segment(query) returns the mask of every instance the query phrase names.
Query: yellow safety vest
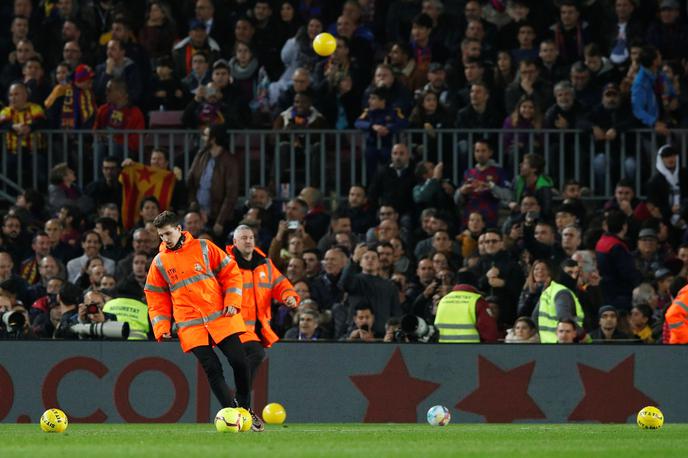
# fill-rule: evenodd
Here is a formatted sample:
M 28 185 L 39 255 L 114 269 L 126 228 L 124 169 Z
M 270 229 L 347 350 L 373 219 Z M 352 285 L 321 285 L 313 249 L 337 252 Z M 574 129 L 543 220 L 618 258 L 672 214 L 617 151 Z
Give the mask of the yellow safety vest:
M 138 300 L 127 298 L 116 298 L 109 301 L 103 306 L 103 311 L 117 315 L 117 321 L 129 323 L 130 333 L 128 340 L 147 340 L 149 331 L 148 308 L 146 304 Z
M 568 291 L 572 296 L 575 302 L 576 314 L 575 319 L 578 326 L 581 327 L 583 322 L 584 313 L 577 297 L 575 293 L 563 285 L 555 282 L 551 281 L 550 285 L 543 291 L 540 297 L 538 317 L 537 322 L 541 343 L 557 343 L 556 330 L 559 320 L 556 313 L 555 298 L 558 293 L 562 291 Z
M 434 325 L 440 332 L 439 343 L 480 343 L 480 337 L 476 327 L 476 303 L 481 297 L 479 294 L 467 291 L 452 291 L 441 299 L 438 305 Z

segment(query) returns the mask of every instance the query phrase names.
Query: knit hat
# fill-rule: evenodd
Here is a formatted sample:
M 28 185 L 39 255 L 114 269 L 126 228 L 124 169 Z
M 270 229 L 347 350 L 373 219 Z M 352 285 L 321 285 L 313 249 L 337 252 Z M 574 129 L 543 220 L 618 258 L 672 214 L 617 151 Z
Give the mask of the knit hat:
M 79 64 L 76 68 L 74 72 L 73 78 L 76 83 L 81 83 L 94 78 L 95 75 L 93 71 L 89 66 L 84 64 Z

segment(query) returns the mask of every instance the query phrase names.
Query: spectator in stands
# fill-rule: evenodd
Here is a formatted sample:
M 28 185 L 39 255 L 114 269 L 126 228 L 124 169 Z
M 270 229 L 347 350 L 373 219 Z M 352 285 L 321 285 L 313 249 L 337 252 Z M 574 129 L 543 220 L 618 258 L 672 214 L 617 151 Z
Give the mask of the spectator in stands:
M 532 195 L 536 198 L 541 210 L 542 215 L 547 216 L 551 210 L 553 183 L 552 179 L 544 174 L 544 158 L 539 155 L 530 153 L 525 155 L 519 169 L 519 175 L 513 183 L 514 199 L 508 206 L 513 210 L 516 206 L 516 202 L 521 202 L 523 195 Z M 538 217 L 534 215 L 533 218 Z
M 536 60 L 538 56 L 539 51 L 536 45 L 536 31 L 533 24 L 524 21 L 519 24 L 516 39 L 518 46 L 510 50 L 514 65 L 518 65 L 523 60 Z
M 478 249 L 477 244 L 479 236 L 482 234 L 486 227 L 485 220 L 481 212 L 477 211 L 474 211 L 469 213 L 469 214 L 465 228 L 456 238 L 459 244 L 462 257 L 466 259 L 478 254 Z
M 302 258 L 305 264 L 304 274 L 307 281 L 310 281 L 320 274 L 322 268 L 321 261 L 321 255 L 319 250 L 315 249 L 305 249 L 302 255 Z M 310 298 L 310 288 L 308 291 Z M 298 294 L 303 298 L 300 293 Z
M 314 93 L 307 89 L 306 91 L 295 94 L 293 101 L 293 105 L 282 112 L 275 118 L 273 125 L 273 130 L 321 130 L 326 128 L 327 122 L 323 116 L 313 105 Z M 302 135 L 295 136 L 293 145 L 301 151 L 306 145 L 307 136 Z M 315 140 L 308 140 L 311 148 L 314 148 Z
M 419 182 L 413 189 L 413 199 L 419 209 L 428 208 L 442 208 L 452 213 L 455 211 L 454 204 L 452 197 L 454 190 L 453 185 L 447 180 L 445 181 L 443 177 L 444 171 L 444 165 L 441 161 L 435 165 L 432 162 L 427 161 L 416 164 L 416 176 Z
M 94 206 L 98 208 L 102 205 L 108 203 L 116 203 L 118 207 L 121 206 L 122 194 L 122 187 L 118 180 L 120 169 L 118 157 L 112 156 L 108 156 L 103 159 L 101 167 L 102 177 L 88 184 L 86 188 L 85 195 L 89 197 L 93 202 Z
M 427 73 L 429 64 L 421 67 L 415 60 L 412 48 L 404 42 L 394 42 L 391 46 L 385 60 L 393 69 L 397 77 L 408 90 L 415 91 L 424 86 L 427 82 Z
M 190 23 L 188 37 L 178 42 L 174 47 L 172 51 L 175 67 L 176 74 L 183 78 L 187 76 L 192 70 L 192 58 L 193 54 L 199 51 L 205 52 L 209 57 L 209 61 L 214 62 L 221 54 L 220 45 L 213 38 L 209 37 L 206 31 L 206 24 L 194 18 Z
M 645 281 L 653 281 L 655 272 L 663 266 L 663 260 L 658 250 L 658 239 L 657 232 L 651 228 L 643 228 L 638 234 L 637 250 L 632 253 L 635 261 L 636 268 L 641 274 Z
M 680 167 L 678 151 L 673 145 L 664 145 L 657 151 L 656 172 L 647 183 L 647 201 L 658 208 L 663 219 L 670 222 L 677 229 L 684 229 L 688 220 L 685 203 L 688 196 L 688 170 L 684 167 Z
M 100 258 L 96 257 L 88 259 L 83 269 L 74 282 L 78 287 L 85 291 L 93 291 L 99 288 L 100 281 L 105 272 L 103 261 Z
M 182 118 L 182 122 L 185 128 L 190 129 L 198 129 L 202 131 L 209 127 L 223 125 L 228 121 L 227 116 L 232 116 L 229 107 L 224 104 L 224 94 L 215 82 L 211 82 L 206 85 L 198 87 L 194 97 L 185 108 Z
M 336 244 L 336 235 L 344 233 L 352 235 L 354 239 L 354 243 L 358 243 L 358 237 L 352 234 L 352 222 L 349 215 L 346 211 L 340 210 L 332 213 L 329 223 L 329 228 L 326 234 L 319 239 L 317 248 L 319 252 L 325 252 L 332 246 Z
M 603 343 L 607 344 L 620 343 L 628 343 L 631 338 L 626 334 L 618 329 L 618 314 L 616 308 L 610 305 L 605 305 L 599 309 L 599 327 L 590 333 L 593 343 Z
M 11 53 L 8 59 L 9 63 L 0 72 L 0 89 L 4 93 L 11 88 L 11 87 L 15 82 L 23 80 L 22 70 L 25 63 L 31 58 L 36 56 L 36 52 L 33 44 L 29 39 L 24 39 L 17 42 L 16 50 Z
M 95 120 L 97 107 L 95 95 L 93 89 L 93 79 L 95 75 L 88 65 L 81 64 L 76 67 L 72 75 L 72 81 L 65 80 L 59 81 L 43 104 L 47 108 L 51 127 L 65 129 L 91 129 Z
M 579 328 L 575 320 L 569 319 L 563 319 L 558 322 L 556 326 L 556 340 L 553 342 L 541 342 L 544 343 L 572 344 L 579 342 L 576 339 Z
M 297 197 L 302 200 L 307 204 L 308 208 L 307 212 L 304 218 L 305 226 L 305 231 L 310 235 L 313 240 L 320 240 L 325 234 L 330 221 L 330 217 L 326 211 L 321 192 L 315 187 L 309 186 L 302 189 Z
M 376 250 L 362 243 L 357 245 L 350 262 L 343 271 L 340 279 L 340 283 L 348 294 L 348 306 L 356 310 L 357 305 L 363 303 L 370 304 L 374 315 L 378 318 L 378 323 L 372 323 L 371 330 L 377 336 L 384 335 L 384 324 L 388 318 L 400 316 L 398 292 L 391 280 L 382 278 L 379 273 L 379 256 Z
M 151 59 L 156 59 L 168 55 L 174 44 L 176 37 L 176 31 L 171 13 L 167 5 L 161 1 L 155 0 L 148 3 L 146 18 L 145 23 L 138 33 L 138 41 Z
M 578 102 L 577 93 L 571 83 L 567 81 L 561 81 L 554 86 L 554 93 L 556 101 L 546 112 L 544 117 L 543 126 L 548 129 L 559 129 L 564 130 L 577 128 L 580 120 L 584 112 L 584 107 Z M 572 66 L 572 74 L 575 70 L 576 66 Z
M 463 87 L 455 91 L 453 95 L 453 110 L 459 110 L 469 105 L 470 101 L 470 92 L 473 84 L 480 83 L 485 81 L 485 63 L 479 58 L 468 57 L 465 61 L 463 67 L 465 84 L 464 82 Z
M 183 109 L 186 96 L 184 91 L 184 87 L 180 80 L 174 75 L 173 64 L 172 60 L 167 56 L 156 58 L 155 63 L 154 74 L 150 89 L 151 95 L 147 104 L 150 110 L 171 111 L 177 111 Z
M 401 215 L 403 224 L 410 224 L 410 214 L 412 210 L 412 193 L 415 182 L 415 177 L 408 147 L 402 143 L 397 143 L 392 147 L 391 156 L 391 160 L 389 166 L 380 168 L 375 175 L 372 183 L 368 191 L 368 198 L 370 203 L 377 206 L 383 203 L 390 203 L 397 211 Z
M 63 61 L 67 63 L 69 67 L 70 71 L 74 71 L 78 66 L 85 62 L 85 59 L 82 58 L 82 50 L 81 46 L 78 41 L 74 40 L 72 41 L 68 41 L 64 44 L 62 53 Z
M 533 136 L 522 132 L 513 133 L 509 133 L 508 130 L 528 130 L 532 129 L 536 130 L 542 128 L 542 115 L 534 100 L 528 96 L 523 96 L 516 105 L 512 113 L 505 118 L 501 129 L 508 131 L 503 134 L 503 147 L 506 153 L 505 162 L 504 166 L 506 170 L 510 170 L 516 158 L 527 151 L 539 150 L 542 143 L 541 137 L 538 134 Z
M 653 21 L 650 25 L 647 31 L 646 38 L 647 43 L 657 48 L 663 58 L 667 60 L 679 60 L 686 57 L 686 53 L 683 45 L 688 39 L 688 28 L 681 16 L 681 6 L 677 0 L 662 0 L 659 4 L 659 14 L 658 20 Z
M 500 50 L 497 55 L 496 64 L 494 68 L 493 83 L 493 88 L 501 97 L 503 99 L 504 92 L 509 85 L 513 82 L 516 76 L 516 69 L 509 52 L 504 50 Z M 503 101 L 499 104 L 500 110 L 504 106 Z
M 617 210 L 611 210 L 606 213 L 605 222 L 606 233 L 597 241 L 595 249 L 600 274 L 602 278 L 601 285 L 604 295 L 605 303 L 616 307 L 619 312 L 624 315 L 630 311 L 632 290 L 642 280 L 642 274 L 636 269 L 633 257 L 627 244 L 624 240 L 628 230 L 625 214 Z
M 574 95 L 576 102 L 580 105 L 582 113 L 587 113 L 599 101 L 599 95 L 600 87 L 596 86 L 593 80 L 591 70 L 585 63 L 578 61 L 571 66 L 569 77 L 570 83 L 574 90 Z M 595 59 L 599 60 L 600 56 L 595 55 Z M 602 64 L 597 64 L 599 69 Z M 555 100 L 556 98 L 556 87 L 555 89 Z
M 416 154 L 426 156 L 431 160 L 435 161 L 441 156 L 451 164 L 449 141 L 447 135 L 436 131 L 451 127 L 451 121 L 445 107 L 440 103 L 438 94 L 431 90 L 427 90 L 419 93 L 417 103 L 412 112 L 409 119 L 409 127 L 413 129 L 423 129 L 422 137 L 414 135 L 412 139 L 416 139 L 419 144 L 416 150 Z M 440 151 L 440 137 L 444 137 L 444 142 Z
M 8 213 L 3 216 L 2 235 L 1 234 L 3 248 L 11 254 L 13 259 L 14 265 L 18 265 L 31 254 L 31 239 L 20 218 L 16 214 Z
M 559 3 L 559 19 L 555 24 L 550 27 L 551 36 L 556 44 L 563 63 L 569 65 L 579 60 L 583 60 L 583 50 L 586 45 L 594 40 L 588 23 L 581 18 L 580 7 L 574 0 L 564 0 Z
M 582 240 L 582 235 L 580 227 L 574 224 L 570 224 L 572 225 L 568 225 L 561 230 L 561 245 L 562 249 L 567 256 L 571 257 L 581 248 Z
M 28 101 L 28 88 L 23 82 L 14 82 L 9 88 L 8 95 L 9 105 L 0 110 L 0 130 L 5 131 L 6 159 L 6 167 L 9 179 L 17 179 L 19 160 L 18 153 L 21 148 L 23 152 L 22 161 L 24 179 L 29 177 L 32 169 L 31 161 L 33 157 L 43 146 L 43 138 L 38 131 L 46 126 L 46 116 L 41 106 Z M 41 156 L 35 155 L 41 164 Z M 30 183 L 27 179 L 24 183 Z
M 130 92 L 127 84 L 124 80 L 115 78 L 107 80 L 107 99 L 106 103 L 98 107 L 93 130 L 142 130 L 146 127 L 143 114 L 137 106 L 130 103 Z M 122 159 L 126 159 L 129 155 L 138 153 L 141 133 L 107 135 L 100 133 L 95 144 L 97 156 L 113 155 Z
M 20 41 L 28 39 L 29 35 L 29 21 L 27 17 L 21 16 L 14 16 L 11 20 L 11 24 L 9 30 L 9 36 L 5 36 L 0 42 L 0 62 L 4 67 L 8 62 L 12 50 L 16 49 Z
M 331 310 L 334 304 L 339 303 L 343 300 L 344 292 L 343 286 L 340 283 L 342 272 L 348 261 L 348 256 L 341 247 L 334 246 L 325 253 L 323 260 L 323 271 L 310 281 L 310 290 L 312 299 L 316 301 L 320 306 L 321 310 Z
M 661 117 L 661 108 L 662 100 L 655 91 L 655 87 L 658 83 L 658 80 L 668 87 L 668 91 L 667 96 L 673 96 L 673 89 L 668 81 L 663 81 L 663 77 L 659 70 L 661 66 L 662 57 L 654 46 L 649 46 L 643 47 L 638 60 L 640 65 L 638 72 L 633 81 L 631 89 L 631 98 L 633 114 L 645 127 L 654 129 L 656 133 L 665 137 L 669 135 L 669 129 L 667 124 Z
M 53 218 L 46 221 L 44 228 L 45 233 L 48 234 L 50 241 L 50 254 L 64 264 L 78 255 L 78 250 L 62 239 L 64 231 L 64 226 L 62 222 L 59 218 Z
M 559 50 L 553 39 L 545 39 L 540 44 L 538 56 L 539 70 L 539 77 L 551 85 L 553 85 L 560 81 L 567 79 L 568 75 L 567 71 L 568 65 L 563 64 L 559 55 Z
M 359 302 L 353 309 L 353 318 L 350 324 L 342 330 L 347 331 L 341 336 L 337 335 L 337 331 L 335 328 L 335 338 L 341 340 L 356 341 L 371 342 L 381 337 L 374 332 L 375 316 L 372 306 L 367 302 Z
M 496 226 L 498 217 L 497 213 L 500 205 L 500 201 L 508 201 L 511 197 L 511 191 L 507 188 L 506 175 L 505 171 L 492 160 L 493 150 L 489 142 L 485 140 L 479 140 L 474 143 L 473 152 L 476 166 L 465 171 L 462 184 L 458 189 L 455 195 L 456 203 L 464 208 L 462 224 L 466 225 L 471 212 L 480 212 L 483 216 L 488 227 Z
M 230 70 L 228 62 L 223 59 L 219 59 L 213 64 L 212 77 L 211 77 L 214 87 L 221 92 L 224 105 L 224 110 L 223 114 L 227 128 L 240 128 L 245 127 L 251 118 L 248 106 L 242 102 L 238 94 L 237 88 L 232 84 Z
M 77 177 L 74 171 L 64 162 L 54 165 L 50 173 L 49 180 L 50 183 L 48 191 L 49 195 L 49 204 L 51 209 L 51 213 L 55 213 L 62 207 L 66 205 L 76 205 L 84 212 L 89 213 L 93 208 L 93 203 L 89 196 L 83 195 L 81 191 L 76 184 Z
M 516 307 L 524 280 L 521 266 L 505 249 L 501 232 L 496 229 L 487 229 L 482 239 L 485 253 L 481 255 L 473 272 L 478 279 L 477 287 L 493 298 L 499 308 L 498 321 L 503 330 L 514 322 L 516 315 Z
M 199 86 L 204 86 L 211 81 L 211 75 L 208 55 L 204 51 L 194 51 L 191 61 L 191 70 L 181 81 L 187 93 L 195 93 Z
M 117 262 L 115 274 L 117 279 L 123 279 L 129 276 L 132 271 L 133 259 L 135 255 L 142 254 L 151 257 L 158 252 L 158 238 L 152 236 L 145 228 L 138 228 L 133 231 L 131 241 L 132 251 L 123 258 Z
M 206 34 L 218 44 L 227 44 L 231 41 L 230 34 L 230 26 L 221 14 L 216 14 L 217 11 L 213 0 L 196 0 L 194 11 L 196 20 L 204 26 Z
M 608 58 L 604 56 L 602 51 L 597 44 L 591 43 L 585 47 L 584 53 L 585 57 L 584 63 L 590 73 L 590 81 L 589 86 L 591 91 L 599 98 L 599 91 L 606 85 L 610 83 L 617 83 L 620 79 L 620 75 Z M 576 87 L 576 82 L 572 76 L 572 82 Z M 578 96 L 578 91 L 576 95 Z
M 525 95 L 533 102 L 533 106 L 541 112 L 551 105 L 553 99 L 552 94 L 552 85 L 540 77 L 539 71 L 536 62 L 525 59 L 521 61 L 519 65 L 518 77 L 506 88 L 504 102 L 505 100 L 505 112 L 512 113 Z
M 118 261 L 124 257 L 125 252 L 120 239 L 117 221 L 108 217 L 99 217 L 95 222 L 94 231 L 98 233 L 101 238 L 103 245 L 101 252 L 102 255 L 115 261 Z
M 37 282 L 33 284 L 28 288 L 26 293 L 27 305 L 31 305 L 38 300 L 50 292 L 57 292 L 55 291 L 48 291 L 50 280 L 57 277 L 62 282 L 66 276 L 66 270 L 64 264 L 49 254 L 39 259 L 37 263 Z
M 375 210 L 369 203 L 364 185 L 354 184 L 349 189 L 346 201 L 341 204 L 342 211 L 346 212 L 351 221 L 352 233 L 359 235 L 365 234 L 369 229 L 375 225 Z
M 201 214 L 197 211 L 190 211 L 185 214 L 183 221 L 183 229 L 191 234 L 194 238 L 198 238 L 198 237 L 204 230 L 204 224 L 202 220 Z
M 365 153 L 367 170 L 372 174 L 376 171 L 380 165 L 386 163 L 389 159 L 391 150 L 395 135 L 406 126 L 407 122 L 402 112 L 397 108 L 393 108 L 388 90 L 382 87 L 378 87 L 369 92 L 367 107 L 356 122 L 355 126 L 366 134 L 366 149 Z
M 455 127 L 461 129 L 491 129 L 498 128 L 502 124 L 503 116 L 502 112 L 496 108 L 495 104 L 491 99 L 491 92 L 487 85 L 483 82 L 476 82 L 471 85 L 469 96 L 469 104 L 458 111 L 455 123 Z
M 652 344 L 656 342 L 652 335 L 652 329 L 651 325 L 653 324 L 652 315 L 652 309 L 647 304 L 637 304 L 632 307 L 631 312 L 628 317 L 631 333 L 644 344 Z
M 322 329 L 318 326 L 321 319 L 318 310 L 305 309 L 298 312 L 296 316 L 298 317 L 297 325 L 287 330 L 284 336 L 284 340 L 312 341 L 323 340 Z
M 19 275 L 26 281 L 28 285 L 35 285 L 41 281 L 41 276 L 39 272 L 39 261 L 50 254 L 50 241 L 48 235 L 43 232 L 38 232 L 33 237 L 31 246 L 32 254 L 30 258 L 23 260 L 19 267 Z
M 637 3 L 632 0 L 616 0 L 614 3 L 615 21 L 613 27 L 609 27 L 602 43 L 603 47 L 611 50 L 609 58 L 614 65 L 621 65 L 625 63 L 629 60 L 630 54 L 629 50 L 631 42 L 641 39 L 645 33 L 643 21 L 636 13 Z
M 29 101 L 41 105 L 44 101 L 50 92 L 49 83 L 48 79 L 45 76 L 45 70 L 42 60 L 37 56 L 32 56 L 23 64 L 22 68 L 23 82 L 26 84 L 29 91 Z
M 82 256 L 70 260 L 67 264 L 67 273 L 69 282 L 75 282 L 78 276 L 83 272 L 88 260 L 95 258 L 101 258 L 106 272 L 110 274 L 115 274 L 115 262 L 111 259 L 103 257 L 100 253 L 102 246 L 102 241 L 97 232 L 91 230 L 85 232 L 82 236 L 82 241 L 81 246 L 84 253 Z
M 527 317 L 518 317 L 514 323 L 513 328 L 508 329 L 505 339 L 505 343 L 540 343 L 539 336 L 535 324 L 531 318 Z
M 187 180 L 189 203 L 193 208 L 198 208 L 208 221 L 208 225 L 216 236 L 221 236 L 225 234 L 226 226 L 231 220 L 238 195 L 239 175 L 236 156 L 231 154 L 228 150 L 228 136 L 224 124 L 206 128 L 208 137 L 206 145 L 195 158 L 189 170 Z
M 364 107 L 369 100 L 369 95 L 377 88 L 382 88 L 387 89 L 388 97 L 386 98 L 387 102 L 387 108 L 395 111 L 399 110 L 404 117 L 408 116 L 413 106 L 413 101 L 411 92 L 395 77 L 392 67 L 386 64 L 379 64 L 376 68 L 371 85 L 365 91 L 363 95 Z
M 94 88 L 96 96 L 99 101 L 104 101 L 108 96 L 109 82 L 114 79 L 119 79 L 125 82 L 128 99 L 135 105 L 139 104 L 142 100 L 144 84 L 141 71 L 137 68 L 137 64 L 132 58 L 128 57 L 125 48 L 124 43 L 119 40 L 113 39 L 108 42 L 107 49 L 107 57 L 106 61 L 96 67 L 96 74 Z

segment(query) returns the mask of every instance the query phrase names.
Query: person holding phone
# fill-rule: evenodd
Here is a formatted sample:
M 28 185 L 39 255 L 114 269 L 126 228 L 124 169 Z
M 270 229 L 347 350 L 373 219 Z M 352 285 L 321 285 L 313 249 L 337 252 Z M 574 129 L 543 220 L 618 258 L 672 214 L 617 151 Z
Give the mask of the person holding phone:
M 345 340 L 353 341 L 357 340 L 369 342 L 377 340 L 372 330 L 375 320 L 375 315 L 371 306 L 367 303 L 361 302 L 355 308 L 355 314 L 353 320 L 354 328 Z

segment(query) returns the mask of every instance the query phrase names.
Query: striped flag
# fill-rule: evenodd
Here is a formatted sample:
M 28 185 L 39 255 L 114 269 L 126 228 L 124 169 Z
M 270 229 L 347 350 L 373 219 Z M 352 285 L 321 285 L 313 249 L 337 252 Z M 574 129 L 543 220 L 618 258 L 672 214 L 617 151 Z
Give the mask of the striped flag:
M 169 207 L 177 178 L 171 170 L 155 168 L 137 162 L 123 168 L 119 177 L 123 192 L 122 205 L 122 222 L 125 229 L 131 229 L 139 220 L 139 207 L 144 197 L 155 196 L 160 204 L 160 210 L 164 211 Z

